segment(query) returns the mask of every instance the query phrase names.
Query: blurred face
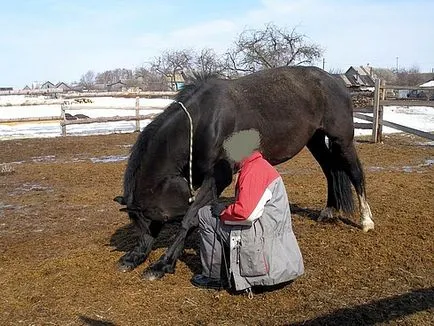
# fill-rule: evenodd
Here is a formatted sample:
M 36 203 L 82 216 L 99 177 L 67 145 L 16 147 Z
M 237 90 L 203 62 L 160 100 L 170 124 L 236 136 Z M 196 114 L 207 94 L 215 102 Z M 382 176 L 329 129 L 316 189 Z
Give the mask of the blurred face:
M 236 169 L 240 169 L 240 163 L 252 154 L 255 150 L 259 148 L 260 140 L 259 133 L 255 130 L 251 129 L 252 130 L 245 130 L 239 131 L 234 133 L 225 140 L 223 146 L 225 151 L 228 158 L 236 163 Z

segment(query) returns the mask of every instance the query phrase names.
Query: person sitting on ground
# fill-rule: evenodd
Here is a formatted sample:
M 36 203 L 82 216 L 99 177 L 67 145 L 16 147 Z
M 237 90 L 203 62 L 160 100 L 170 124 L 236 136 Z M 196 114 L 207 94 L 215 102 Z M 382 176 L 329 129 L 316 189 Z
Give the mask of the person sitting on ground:
M 225 141 L 224 148 L 228 157 L 235 162 L 239 169 L 235 192 L 235 202 L 227 206 L 219 201 L 212 205 L 203 207 L 198 211 L 200 242 L 200 255 L 203 270 L 201 274 L 194 275 L 191 281 L 193 285 L 204 288 L 221 289 L 234 285 L 236 291 L 246 290 L 251 291 L 252 286 L 271 286 L 291 281 L 304 274 L 304 266 L 302 256 L 295 236 L 292 229 L 290 210 L 287 194 L 282 178 L 274 167 L 266 161 L 259 150 L 259 133 L 254 130 L 238 132 Z M 229 247 L 229 265 L 226 271 L 227 278 L 222 276 L 222 259 L 226 260 L 224 246 Z

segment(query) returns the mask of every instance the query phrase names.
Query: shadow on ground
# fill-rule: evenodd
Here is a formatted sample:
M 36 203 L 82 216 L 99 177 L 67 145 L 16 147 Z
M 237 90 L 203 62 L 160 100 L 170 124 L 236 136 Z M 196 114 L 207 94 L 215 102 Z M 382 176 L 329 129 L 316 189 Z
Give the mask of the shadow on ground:
M 327 315 L 321 316 L 313 319 L 291 324 L 287 326 L 316 325 L 374 325 L 379 323 L 383 323 L 398 319 L 415 313 L 434 309 L 434 287 L 429 288 L 414 290 L 408 293 L 388 298 L 381 299 L 377 301 L 373 301 L 365 304 L 349 308 L 345 308 L 339 309 Z
M 117 325 L 110 321 L 99 320 L 91 318 L 84 316 L 79 316 L 79 319 L 82 325 L 89 326 L 114 326 Z

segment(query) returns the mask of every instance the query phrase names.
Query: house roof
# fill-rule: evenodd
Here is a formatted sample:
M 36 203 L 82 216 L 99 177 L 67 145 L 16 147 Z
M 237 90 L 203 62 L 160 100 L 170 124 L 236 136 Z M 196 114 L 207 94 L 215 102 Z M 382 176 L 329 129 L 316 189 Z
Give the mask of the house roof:
M 432 80 L 431 80 L 420 85 L 418 86 L 423 87 L 434 87 L 434 79 Z
M 365 67 L 361 66 L 357 67 L 351 66 L 344 75 L 345 75 L 349 82 L 350 82 L 350 86 L 357 87 L 363 86 L 368 87 L 373 87 L 375 86 L 375 82 L 373 76 L 371 76 L 371 72 L 369 67 Z
M 49 85 L 54 86 L 54 84 L 49 81 L 44 82 L 41 86 L 42 87 L 45 85 Z
M 61 86 L 65 86 L 69 88 L 71 87 L 64 82 L 59 82 L 54 86 L 57 88 Z
M 358 74 L 362 76 L 367 76 L 365 75 L 369 76 L 371 75 L 371 71 L 370 73 L 371 68 L 369 67 L 361 66 L 357 66 L 359 67 L 349 67 L 352 68 L 357 71 Z
M 183 72 L 181 73 L 169 74 L 165 76 L 167 81 L 170 82 L 185 82 L 184 74 Z
M 351 87 L 352 86 L 351 82 L 347 77 L 345 74 L 334 74 L 334 76 L 341 79 L 347 87 Z
M 120 81 L 113 82 L 115 83 L 107 84 L 108 88 L 109 87 L 111 86 L 120 84 L 121 85 L 127 85 L 125 83 L 119 80 Z

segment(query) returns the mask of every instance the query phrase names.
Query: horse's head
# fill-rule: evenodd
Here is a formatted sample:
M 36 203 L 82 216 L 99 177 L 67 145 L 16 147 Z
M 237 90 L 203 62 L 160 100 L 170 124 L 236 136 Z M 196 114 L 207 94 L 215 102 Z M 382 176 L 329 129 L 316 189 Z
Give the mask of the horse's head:
M 150 220 L 161 221 L 165 222 L 177 217 L 185 215 L 188 209 L 191 195 L 187 180 L 180 176 L 167 176 L 153 183 L 148 183 L 145 185 L 137 186 L 133 201 L 129 200 L 123 196 L 119 196 L 113 199 L 122 205 L 126 205 L 127 207 L 120 210 L 132 213 L 133 212 L 138 214 Z
M 142 207 L 144 216 L 153 220 L 161 220 L 166 221 L 172 218 L 185 215 L 189 206 L 189 199 L 191 196 L 187 180 L 183 177 L 179 176 L 166 176 L 157 182 L 153 188 L 144 189 L 143 195 L 139 196 L 140 200 L 140 206 Z

